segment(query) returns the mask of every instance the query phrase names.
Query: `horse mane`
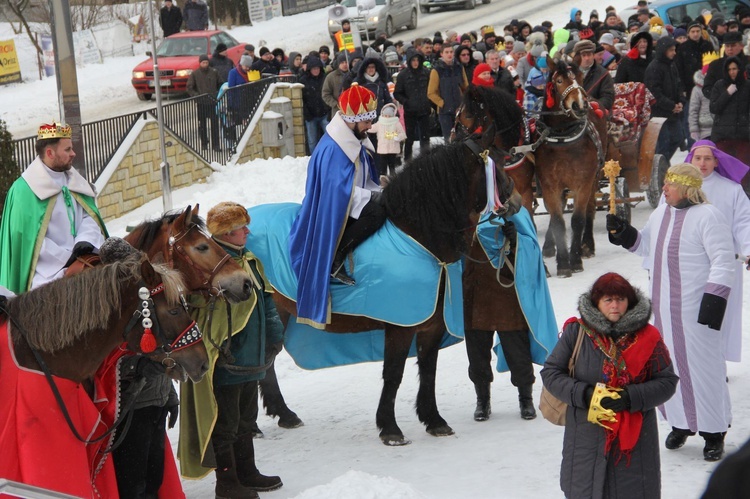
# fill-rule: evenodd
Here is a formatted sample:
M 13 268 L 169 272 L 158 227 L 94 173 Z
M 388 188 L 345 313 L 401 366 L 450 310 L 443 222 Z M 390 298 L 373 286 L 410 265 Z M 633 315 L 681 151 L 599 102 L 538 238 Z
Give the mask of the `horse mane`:
M 403 170 L 392 179 L 383 192 L 387 215 L 394 221 L 401 220 L 416 228 L 424 229 L 428 244 L 434 247 L 446 241 L 458 251 L 464 251 L 466 245 L 463 232 L 467 223 L 468 175 L 466 169 L 465 147 L 461 142 L 447 145 L 432 147 L 429 152 L 421 152 L 419 156 L 407 162 Z
M 113 315 L 121 316 L 122 296 L 124 290 L 135 281 L 141 280 L 141 263 L 147 258 L 140 252 L 122 260 L 85 271 L 70 277 L 61 278 L 17 296 L 8 302 L 7 312 L 23 330 L 30 345 L 39 351 L 52 353 L 69 346 L 90 331 L 106 329 Z M 153 265 L 155 271 L 161 276 L 165 289 L 165 296 L 172 307 L 179 302 L 180 290 L 185 289 L 181 274 L 162 265 Z
M 506 91 L 496 87 L 486 87 L 470 85 L 469 90 L 464 94 L 463 105 L 466 112 L 472 117 L 477 117 L 488 112 L 495 124 L 496 132 L 501 136 L 505 149 L 519 145 L 523 112 L 513 96 Z
M 148 220 L 143 222 L 137 226 L 131 231 L 131 235 L 137 235 L 134 242 L 129 241 L 136 249 L 143 250 L 150 248 L 159 236 L 161 232 L 163 223 L 171 224 L 184 212 L 177 210 L 164 213 L 160 218 Z M 191 223 L 195 225 L 204 232 L 206 228 L 204 220 L 198 215 L 191 215 Z

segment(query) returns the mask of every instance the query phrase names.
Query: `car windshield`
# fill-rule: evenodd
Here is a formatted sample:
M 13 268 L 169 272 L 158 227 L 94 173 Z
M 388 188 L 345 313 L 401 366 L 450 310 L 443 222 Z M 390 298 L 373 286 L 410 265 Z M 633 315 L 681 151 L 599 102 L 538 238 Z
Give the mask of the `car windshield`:
M 204 54 L 208 54 L 208 42 L 207 38 L 202 37 L 196 38 L 166 38 L 157 50 L 157 56 L 161 57 L 184 56 L 198 56 Z
M 357 5 L 357 0 L 345 0 L 341 2 L 341 6 L 342 5 L 346 7 L 356 7 Z M 386 5 L 386 0 L 375 0 L 375 4 L 381 6 Z

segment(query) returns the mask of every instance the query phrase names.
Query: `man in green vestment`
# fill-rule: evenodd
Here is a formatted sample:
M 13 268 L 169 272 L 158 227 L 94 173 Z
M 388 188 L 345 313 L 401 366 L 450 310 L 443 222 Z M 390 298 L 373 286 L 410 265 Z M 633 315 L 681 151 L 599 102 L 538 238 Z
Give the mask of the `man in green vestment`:
M 63 276 L 65 269 L 80 256 L 96 252 L 108 235 L 95 202 L 95 193 L 92 187 L 71 165 L 75 156 L 72 145 L 70 126 L 54 123 L 39 127 L 36 145 L 37 157 L 13 184 L 8 192 L 0 226 L 0 285 L 18 294 Z

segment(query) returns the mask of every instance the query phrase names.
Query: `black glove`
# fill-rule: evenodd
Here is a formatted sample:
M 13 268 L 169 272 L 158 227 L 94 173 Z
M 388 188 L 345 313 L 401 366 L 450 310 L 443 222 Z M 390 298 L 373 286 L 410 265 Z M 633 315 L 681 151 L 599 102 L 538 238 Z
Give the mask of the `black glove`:
M 590 407 L 594 391 L 594 386 L 590 385 L 585 389 L 584 396 L 584 408 L 587 409 Z
M 168 429 L 172 429 L 177 422 L 179 413 L 179 402 L 173 404 L 171 401 L 167 404 L 166 408 L 168 412 L 169 416 L 168 421 Z
M 639 232 L 626 221 L 613 214 L 607 214 L 606 221 L 606 226 L 610 242 L 613 244 L 622 246 L 626 249 L 630 248 L 636 243 Z
M 727 304 L 727 300 L 722 297 L 708 293 L 704 293 L 701 303 L 697 322 L 700 324 L 706 325 L 711 329 L 720 330 L 723 320 Z
M 152 360 L 145 356 L 141 356 L 136 365 L 135 369 L 136 375 L 142 376 L 146 378 L 150 378 L 166 374 L 166 368 L 159 362 L 152 361 Z
M 517 229 L 512 221 L 506 221 L 501 229 L 505 238 L 508 240 L 511 248 L 515 248 L 517 241 Z
M 631 405 L 631 400 L 626 388 L 619 392 L 620 397 L 619 399 L 615 399 L 611 397 L 605 397 L 601 399 L 601 405 L 603 408 L 612 410 L 617 413 L 622 411 L 629 410 Z
M 64 267 L 68 267 L 80 256 L 88 254 L 93 253 L 95 247 L 90 243 L 86 241 L 80 241 L 74 244 L 71 256 L 67 262 Z

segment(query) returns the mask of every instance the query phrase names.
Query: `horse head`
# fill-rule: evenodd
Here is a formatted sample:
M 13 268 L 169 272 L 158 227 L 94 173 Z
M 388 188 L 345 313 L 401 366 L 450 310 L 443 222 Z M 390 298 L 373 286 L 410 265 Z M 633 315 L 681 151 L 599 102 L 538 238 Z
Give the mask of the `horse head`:
M 233 304 L 249 299 L 252 291 L 252 283 L 245 271 L 207 234 L 204 221 L 198 215 L 199 208 L 197 204 L 194 209 L 190 205 L 181 213 L 166 213 L 160 219 L 144 222 L 134 229 L 125 239 L 136 248 L 145 252 L 153 259 L 159 257 L 168 265 L 180 271 L 185 278 L 187 289 L 192 292 L 204 292 L 214 295 L 222 294 Z
M 208 370 L 208 355 L 199 329 L 189 313 L 185 299 L 182 293 L 183 280 L 179 272 L 158 265 L 154 267 L 144 255 L 140 263 L 140 278 L 135 285 L 123 290 L 126 295 L 135 295 L 136 308 L 124 334 L 129 349 L 142 354 L 165 367 L 169 376 L 178 381 L 187 381 L 188 376 L 193 382 L 199 382 Z
M 558 110 L 578 119 L 585 117 L 589 110 L 588 97 L 582 85 L 582 75 L 576 66 L 568 63 L 563 59 L 553 59 L 547 56 L 547 64 L 551 72 L 545 94 L 545 103 L 544 108 L 550 110 Z

